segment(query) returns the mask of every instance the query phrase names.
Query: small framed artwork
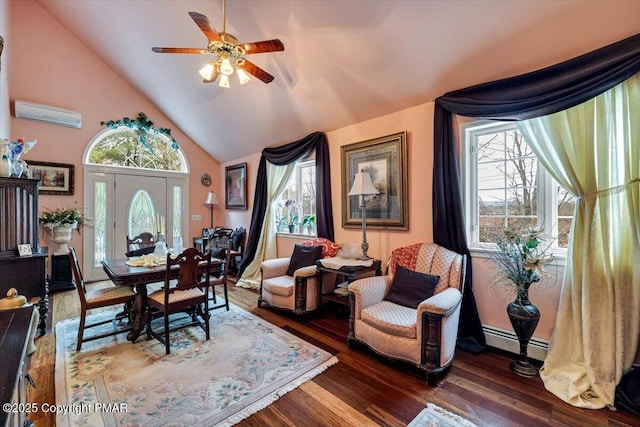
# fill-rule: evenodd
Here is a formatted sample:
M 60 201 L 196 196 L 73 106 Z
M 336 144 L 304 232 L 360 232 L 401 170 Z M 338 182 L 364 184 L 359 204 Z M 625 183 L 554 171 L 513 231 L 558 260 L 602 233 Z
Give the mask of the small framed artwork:
M 406 131 L 347 145 L 341 146 L 342 198 L 342 226 L 346 228 L 362 228 L 361 210 L 359 196 L 348 196 L 349 192 L 354 180 L 356 172 L 363 171 L 369 172 L 372 182 L 379 192 L 378 196 L 370 196 L 367 200 L 366 210 L 367 228 L 380 229 L 408 230 L 407 165 L 406 140 Z
M 247 163 L 243 163 L 236 165 L 225 167 L 225 207 L 228 209 L 238 209 L 247 210 Z
M 28 164 L 31 177 L 40 181 L 39 190 L 39 194 L 58 195 L 74 195 L 74 164 L 69 164 L 34 161 L 28 161 Z
M 30 244 L 19 244 L 18 247 L 18 252 L 19 256 L 27 256 L 32 255 L 32 250 Z

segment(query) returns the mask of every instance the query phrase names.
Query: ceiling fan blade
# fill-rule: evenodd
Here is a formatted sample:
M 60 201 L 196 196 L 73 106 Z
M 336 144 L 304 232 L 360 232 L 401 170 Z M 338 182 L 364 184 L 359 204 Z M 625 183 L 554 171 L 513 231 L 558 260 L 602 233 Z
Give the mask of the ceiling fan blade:
M 222 42 L 222 40 L 206 16 L 195 12 L 188 12 L 191 17 L 205 35 L 209 41 L 215 41 Z
M 282 42 L 278 39 L 271 39 L 273 40 L 268 40 L 243 44 L 242 46 L 245 50 L 246 54 L 251 54 L 271 52 L 278 51 L 284 51 L 284 46 Z
M 237 67 L 240 68 L 251 74 L 265 83 L 269 83 L 274 80 L 274 76 L 271 75 L 262 69 L 251 62 L 245 59 L 243 64 Z
M 171 53 L 194 54 L 206 54 L 210 52 L 206 49 L 196 48 L 180 48 L 158 47 L 153 47 L 151 51 L 158 53 Z

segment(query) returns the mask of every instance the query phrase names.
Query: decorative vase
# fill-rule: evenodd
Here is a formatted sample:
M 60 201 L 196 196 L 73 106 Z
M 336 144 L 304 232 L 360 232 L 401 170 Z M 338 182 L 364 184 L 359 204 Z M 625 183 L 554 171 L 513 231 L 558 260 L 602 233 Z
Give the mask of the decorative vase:
M 528 292 L 531 282 L 524 285 L 523 289 L 519 289 L 516 299 L 507 305 L 507 311 L 510 321 L 519 341 L 520 349 L 520 355 L 518 359 L 511 363 L 510 367 L 512 371 L 519 375 L 530 378 L 535 377 L 538 373 L 538 369 L 529 362 L 527 354 L 528 344 L 538 324 L 540 317 L 540 312 L 538 308 L 529 301 Z
M 65 224 L 58 226 L 53 226 L 50 224 L 45 224 L 45 227 L 49 228 L 51 232 L 52 237 L 52 241 L 58 245 L 54 254 L 57 255 L 64 255 L 69 253 L 69 249 L 68 244 L 73 240 L 72 231 L 77 228 L 77 222 L 72 222 L 74 223 Z
M 289 233 L 294 233 L 295 225 L 293 224 L 289 224 L 288 227 Z
M 20 160 L 15 160 L 12 162 L 13 176 L 19 178 L 22 176 L 24 169 L 24 162 Z
M 13 170 L 11 161 L 7 154 L 2 153 L 1 155 L 0 153 L 0 177 L 10 177 L 12 174 Z

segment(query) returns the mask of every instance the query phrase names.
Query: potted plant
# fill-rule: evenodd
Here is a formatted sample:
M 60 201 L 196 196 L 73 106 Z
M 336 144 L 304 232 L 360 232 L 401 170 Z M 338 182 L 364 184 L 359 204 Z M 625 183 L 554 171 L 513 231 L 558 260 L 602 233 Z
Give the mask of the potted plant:
M 306 231 L 309 235 L 315 234 L 315 226 L 316 216 L 317 215 L 314 214 L 310 215 L 306 215 L 303 220 L 302 224 Z
M 285 218 L 289 233 L 294 233 L 298 220 L 298 216 L 296 210 L 297 202 L 293 199 L 287 199 L 284 206 L 287 211 L 287 215 Z
M 41 224 L 44 228 L 48 229 L 52 236 L 52 241 L 58 245 L 54 254 L 65 254 L 69 252 L 68 244 L 72 241 L 72 230 L 76 229 L 79 233 L 79 228 L 87 221 L 78 208 L 59 208 L 52 210 L 47 209 L 45 212 L 41 213 L 39 219 Z
M 530 302 L 528 292 L 531 285 L 539 281 L 542 276 L 549 276 L 545 269 L 546 265 L 553 261 L 553 256 L 549 253 L 550 243 L 544 245 L 543 241 L 547 239 L 543 234 L 543 230 L 538 228 L 506 227 L 494 236 L 498 250 L 490 255 L 499 272 L 494 283 L 513 291 L 516 296 L 515 300 L 507 305 L 507 312 L 511 323 L 518 338 L 520 346 L 520 358 L 511 364 L 511 370 L 520 375 L 527 377 L 533 377 L 537 375 L 537 369 L 528 361 L 527 352 L 528 343 L 540 319 L 540 313 L 537 307 Z

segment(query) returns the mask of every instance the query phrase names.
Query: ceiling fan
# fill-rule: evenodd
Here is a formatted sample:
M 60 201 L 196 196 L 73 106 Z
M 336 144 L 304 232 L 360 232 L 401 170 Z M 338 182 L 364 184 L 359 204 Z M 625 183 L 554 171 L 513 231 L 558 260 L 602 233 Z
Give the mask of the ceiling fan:
M 273 81 L 274 77 L 253 63 L 244 58 L 245 55 L 278 51 L 284 51 L 284 44 L 278 39 L 274 39 L 248 43 L 239 43 L 237 38 L 226 32 L 226 0 L 223 0 L 223 31 L 219 33 L 215 30 L 206 16 L 195 12 L 188 13 L 208 39 L 208 44 L 205 49 L 195 48 L 152 47 L 152 51 L 158 53 L 210 54 L 214 56 L 214 60 L 210 62 L 199 71 L 205 83 L 213 82 L 220 76 L 219 86 L 229 88 L 229 77 L 236 70 L 241 84 L 245 84 L 250 80 L 249 73 L 265 83 Z

